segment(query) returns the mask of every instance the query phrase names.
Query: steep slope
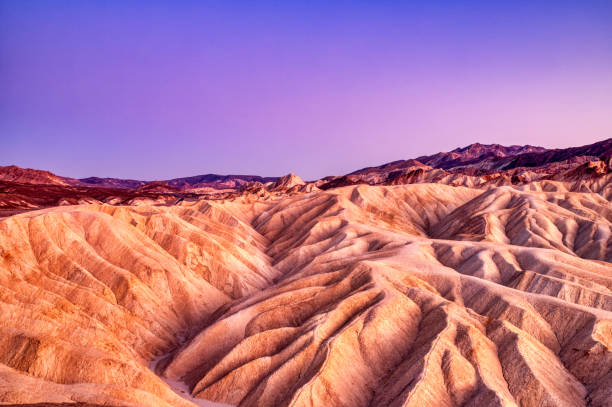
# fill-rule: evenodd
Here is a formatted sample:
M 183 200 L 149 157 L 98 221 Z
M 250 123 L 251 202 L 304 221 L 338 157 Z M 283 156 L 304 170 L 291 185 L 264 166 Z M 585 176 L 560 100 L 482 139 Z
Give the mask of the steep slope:
M 451 238 L 432 239 L 428 236 L 472 204 L 475 213 L 488 198 L 475 190 L 429 185 L 415 185 L 408 187 L 348 187 L 328 193 L 292 198 L 259 215 L 252 225 L 272 242 L 267 251 L 283 277 L 277 284 L 232 305 L 170 359 L 162 374 L 188 383 L 195 396 L 243 406 L 258 405 L 331 405 L 335 406 L 442 405 L 606 405 L 611 368 L 612 268 L 608 263 L 583 260 L 572 253 L 501 243 L 455 241 Z M 545 212 L 552 222 L 572 214 Z
M 238 219 L 208 203 L 204 202 L 186 207 L 162 208 L 142 206 L 129 208 L 98 205 L 59 208 L 10 217 L 0 222 L 0 364 L 3 368 L 0 402 L 48 402 L 53 400 L 91 402 L 96 404 L 164 406 L 190 405 L 176 395 L 147 368 L 147 361 L 170 350 L 207 320 L 213 312 L 228 301 L 267 287 L 277 275 L 263 251 L 266 241 Z M 38 390 L 33 392 L 22 386 L 24 373 Z

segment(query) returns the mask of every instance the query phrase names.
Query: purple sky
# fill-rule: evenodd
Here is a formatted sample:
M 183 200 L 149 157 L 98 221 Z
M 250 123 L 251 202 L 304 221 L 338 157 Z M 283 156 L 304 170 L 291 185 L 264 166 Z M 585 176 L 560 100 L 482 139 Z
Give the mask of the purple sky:
M 612 136 L 612 1 L 482 1 L 441 2 L 343 1 L 338 2 L 194 1 L 0 1 L 0 164 L 46 169 L 62 175 L 80 177 L 93 175 L 145 179 L 163 179 L 206 173 L 245 173 L 271 176 L 294 172 L 307 179 L 350 172 L 361 167 L 448 150 L 471 143 L 534 144 L 552 147 L 583 145 Z

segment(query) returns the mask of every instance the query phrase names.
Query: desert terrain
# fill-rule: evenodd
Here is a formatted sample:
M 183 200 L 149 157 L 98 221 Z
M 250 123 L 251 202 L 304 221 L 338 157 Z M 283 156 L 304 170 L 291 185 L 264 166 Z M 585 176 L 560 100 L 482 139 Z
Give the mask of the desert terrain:
M 290 406 L 611 406 L 612 394 L 612 139 L 586 146 L 554 150 L 531 146 L 473 145 L 448 152 L 401 161 L 307 182 L 292 174 L 281 177 L 207 175 L 155 182 L 102 178 L 74 179 L 12 166 L 0 170 L 0 405 L 99 407 Z

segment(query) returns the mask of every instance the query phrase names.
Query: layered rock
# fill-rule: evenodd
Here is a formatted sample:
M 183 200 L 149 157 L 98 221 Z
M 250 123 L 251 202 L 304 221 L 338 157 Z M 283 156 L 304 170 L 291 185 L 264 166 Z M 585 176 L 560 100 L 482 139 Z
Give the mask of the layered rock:
M 133 190 L 4 182 L 0 201 L 8 211 L 25 204 L 30 211 L 0 219 L 0 404 L 47 406 L 195 406 L 215 402 L 238 406 L 491 406 L 608 406 L 612 397 L 612 194 L 605 143 L 577 151 L 598 156 L 557 161 L 568 154 L 560 150 L 545 156 L 551 162 L 537 169 L 515 168 L 504 170 L 436 168 L 416 162 L 398 162 L 347 176 L 306 183 L 292 174 L 273 181 L 241 181 L 239 189 L 208 196 L 188 194 L 169 183 L 152 183 Z M 547 152 L 509 147 L 486 159 L 499 160 Z M 467 160 L 488 150 L 480 145 L 452 153 Z
M 243 406 L 270 405 L 332 405 L 336 406 L 443 405 L 607 405 L 607 386 L 611 367 L 612 267 L 606 262 L 582 259 L 575 252 L 500 240 L 492 241 L 474 231 L 467 240 L 453 231 L 455 217 L 479 214 L 483 209 L 504 210 L 491 195 L 474 190 L 430 185 L 415 185 L 407 187 L 347 187 L 313 197 L 304 196 L 283 202 L 255 218 L 252 226 L 272 242 L 267 251 L 283 277 L 277 284 L 232 304 L 222 315 L 174 354 L 163 373 L 167 377 L 186 381 L 195 396 Z M 580 221 L 578 198 L 601 200 L 598 196 L 566 195 L 566 200 L 576 200 L 573 210 L 562 211 L 567 203 L 552 194 L 540 194 L 531 198 L 558 205 L 559 211 L 540 212 L 553 224 L 567 217 Z M 521 232 L 516 225 L 509 234 L 529 234 L 530 220 L 526 218 Z M 606 209 L 582 200 L 582 208 L 606 213 Z M 515 191 L 513 199 L 518 202 L 526 193 Z M 510 193 L 502 187 L 497 194 Z M 444 231 L 450 235 L 436 237 Z
M 233 298 L 239 298 L 267 287 L 277 275 L 263 249 L 268 242 L 239 219 L 208 202 L 182 207 L 115 207 L 104 205 L 65 207 L 10 217 L 0 222 L 0 364 L 4 366 L 0 402 L 49 402 L 53 400 L 88 402 L 113 405 L 190 405 L 174 393 L 148 367 L 148 361 L 173 349 L 207 322 L 214 312 Z M 41 391 L 31 392 L 22 384 L 24 374 Z M 85 392 L 82 383 L 89 383 Z

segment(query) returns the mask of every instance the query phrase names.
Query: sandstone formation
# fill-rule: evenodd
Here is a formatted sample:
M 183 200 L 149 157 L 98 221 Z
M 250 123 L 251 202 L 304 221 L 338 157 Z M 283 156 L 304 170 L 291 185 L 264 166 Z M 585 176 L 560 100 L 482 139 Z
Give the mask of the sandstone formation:
M 163 375 L 186 381 L 195 396 L 237 405 L 340 405 L 344 406 L 431 405 L 605 405 L 610 401 L 611 353 L 612 271 L 605 248 L 611 233 L 609 219 L 599 217 L 595 224 L 589 214 L 609 212 L 609 204 L 598 195 L 574 193 L 527 193 L 503 186 L 486 192 L 466 188 L 424 184 L 392 187 L 357 186 L 286 200 L 251 220 L 254 228 L 271 241 L 267 251 L 282 279 L 273 286 L 230 305 L 211 324 L 169 357 Z M 530 199 L 535 207 L 555 205 L 556 209 L 529 212 Z
M 161 182 L 126 190 L 38 184 L 39 198 L 27 184 L 8 182 L 0 202 L 34 202 L 28 211 L 0 218 L 0 405 L 149 407 L 210 405 L 259 406 L 607 406 L 612 404 L 612 214 L 609 165 L 601 156 L 545 163 L 542 167 L 504 170 L 463 169 L 461 173 L 413 161 L 367 169 L 353 174 L 307 183 L 291 174 L 274 181 L 247 181 L 236 190 L 208 197 L 176 190 L 181 187 Z M 37 210 L 35 199 L 52 201 L 47 195 L 54 195 L 52 207 Z M 540 150 L 527 148 L 516 154 L 541 154 Z

